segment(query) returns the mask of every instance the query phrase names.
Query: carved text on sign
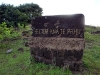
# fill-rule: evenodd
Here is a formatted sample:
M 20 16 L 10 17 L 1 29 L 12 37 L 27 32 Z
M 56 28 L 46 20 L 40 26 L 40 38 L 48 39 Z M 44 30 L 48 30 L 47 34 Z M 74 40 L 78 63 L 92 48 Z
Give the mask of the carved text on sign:
M 73 34 L 77 35 L 81 33 L 80 32 L 83 30 L 79 29 L 35 29 L 34 32 L 34 34 Z

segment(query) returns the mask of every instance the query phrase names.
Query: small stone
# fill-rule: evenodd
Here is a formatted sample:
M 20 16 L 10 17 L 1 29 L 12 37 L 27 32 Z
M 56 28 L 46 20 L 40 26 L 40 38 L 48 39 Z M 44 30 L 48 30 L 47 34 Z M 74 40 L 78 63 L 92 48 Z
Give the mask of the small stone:
M 13 58 L 16 58 L 17 56 L 18 55 L 13 55 Z
M 29 47 L 29 45 L 27 41 L 25 44 L 25 47 Z
M 12 52 L 12 49 L 10 49 L 6 51 L 6 54 L 8 54 Z
M 19 48 L 18 51 L 23 52 L 25 50 L 23 48 Z

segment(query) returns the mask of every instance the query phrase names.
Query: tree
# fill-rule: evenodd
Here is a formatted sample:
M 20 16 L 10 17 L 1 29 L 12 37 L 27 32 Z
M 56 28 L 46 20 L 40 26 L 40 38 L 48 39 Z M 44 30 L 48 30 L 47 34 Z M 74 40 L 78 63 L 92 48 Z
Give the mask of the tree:
M 28 4 L 24 4 L 17 7 L 22 13 L 26 13 L 26 14 L 28 17 L 28 21 L 29 23 L 32 17 L 41 16 L 42 14 L 42 9 L 43 8 L 39 7 L 39 5 L 31 3 L 32 4 L 26 3 Z
M 24 4 L 19 6 L 14 7 L 13 5 L 7 4 L 1 4 L 0 7 L 0 23 L 5 22 L 6 22 L 7 26 L 8 27 L 12 26 L 11 25 L 15 27 L 19 27 L 17 25 L 17 23 L 21 23 L 22 25 L 22 22 L 25 26 L 26 23 L 30 23 L 30 22 L 32 18 L 32 17 L 41 16 L 42 14 L 42 9 L 43 8 L 39 7 L 39 5 L 31 3 L 32 4 L 26 3 L 28 4 Z

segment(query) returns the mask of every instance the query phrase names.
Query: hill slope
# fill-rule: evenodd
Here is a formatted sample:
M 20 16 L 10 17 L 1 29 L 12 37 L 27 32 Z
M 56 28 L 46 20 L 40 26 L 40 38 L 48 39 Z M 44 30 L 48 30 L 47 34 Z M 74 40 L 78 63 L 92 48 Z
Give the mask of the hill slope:
M 42 63 L 37 63 L 33 61 L 34 62 L 29 61 L 31 60 L 30 54 L 30 50 L 29 48 L 24 46 L 23 39 L 17 39 L 19 40 L 7 41 L 6 41 L 2 43 L 0 43 L 1 46 L 2 44 L 2 47 L 0 49 L 0 75 L 77 75 L 77 74 L 71 74 L 73 73 L 70 70 L 64 70 L 60 68 L 48 65 L 46 65 Z M 95 27 L 91 26 L 85 26 L 85 48 L 83 58 L 84 70 L 81 72 L 74 72 L 74 73 L 78 73 L 78 74 L 79 75 L 100 75 L 100 34 L 97 34 L 94 32 L 99 31 L 100 31 L 100 28 Z M 8 54 L 6 54 L 6 50 L 9 50 L 7 49 L 12 49 L 12 52 Z

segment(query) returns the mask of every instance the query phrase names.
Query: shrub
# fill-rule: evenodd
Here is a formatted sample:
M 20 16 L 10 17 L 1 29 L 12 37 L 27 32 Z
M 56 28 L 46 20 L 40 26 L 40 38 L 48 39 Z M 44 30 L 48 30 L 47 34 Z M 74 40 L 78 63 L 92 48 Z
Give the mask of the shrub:
M 7 26 L 5 22 L 2 22 L 2 24 L 0 24 L 0 41 L 7 40 L 15 38 L 19 38 L 20 36 L 20 34 L 17 30 L 16 32 L 12 26 L 9 28 L 7 28 Z

